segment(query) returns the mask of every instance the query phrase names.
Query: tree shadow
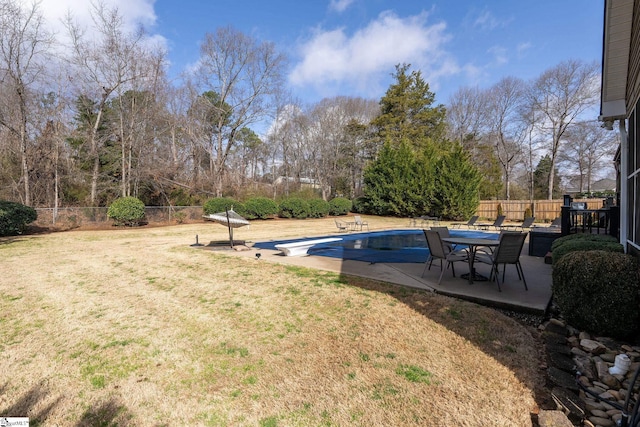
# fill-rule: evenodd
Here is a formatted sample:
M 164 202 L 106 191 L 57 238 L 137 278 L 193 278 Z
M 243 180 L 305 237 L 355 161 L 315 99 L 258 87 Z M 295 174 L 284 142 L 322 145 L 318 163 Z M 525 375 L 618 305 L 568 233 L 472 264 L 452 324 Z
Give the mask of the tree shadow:
M 7 417 L 29 417 L 30 427 L 48 425 L 48 419 L 55 407 L 64 399 L 60 396 L 54 399 L 41 408 L 44 402 L 50 399 L 50 393 L 46 386 L 35 385 L 21 396 L 19 399 L 9 406 L 0 410 L 0 416 Z M 116 398 L 110 398 L 109 400 L 95 403 L 85 411 L 74 425 L 74 427 L 117 426 L 133 426 L 132 416 L 126 406 Z M 5 394 L 8 386 L 7 382 L 0 387 L 0 395 Z
M 34 408 L 40 406 L 41 402 L 47 399 L 49 392 L 47 388 L 40 385 L 35 385 L 25 393 L 15 402 L 9 406 L 0 410 L 0 416 L 15 417 L 29 417 L 30 421 L 30 425 L 34 426 L 41 425 L 62 399 L 60 396 L 56 398 L 41 409 L 35 410 Z M 8 385 L 5 383 L 0 389 L 0 394 L 4 394 Z
M 0 245 L 7 245 L 13 243 L 19 242 L 25 239 L 23 235 L 20 236 L 8 236 L 0 237 Z
M 493 337 L 501 333 L 506 333 L 512 325 L 511 320 L 520 324 L 530 332 L 531 339 L 537 340 L 536 326 L 521 319 L 518 313 L 508 313 L 499 309 L 483 306 L 476 303 L 442 295 L 425 290 L 401 286 L 348 275 L 340 274 L 340 281 L 346 285 L 357 287 L 365 290 L 383 293 L 393 297 L 413 310 L 432 321 L 436 322 L 452 332 L 466 339 L 483 352 L 511 370 L 520 381 L 533 391 L 536 401 L 540 403 L 547 399 L 544 380 L 540 380 L 544 375 L 533 378 L 529 375 L 530 367 L 519 360 L 515 347 L 507 343 L 501 342 Z M 539 360 L 544 359 L 541 347 L 536 346 Z M 434 298 L 443 299 L 440 301 L 451 301 L 446 304 L 434 303 Z M 496 311 L 512 319 L 496 317 Z M 481 308 L 473 310 L 467 310 L 472 305 Z M 542 316 L 538 316 L 541 322 Z M 528 317 L 537 317 L 533 315 Z
M 116 426 L 123 426 L 134 425 L 131 421 L 131 415 L 125 405 L 121 403 L 118 399 L 113 398 L 105 402 L 96 403 L 85 411 L 77 422 L 73 427 Z

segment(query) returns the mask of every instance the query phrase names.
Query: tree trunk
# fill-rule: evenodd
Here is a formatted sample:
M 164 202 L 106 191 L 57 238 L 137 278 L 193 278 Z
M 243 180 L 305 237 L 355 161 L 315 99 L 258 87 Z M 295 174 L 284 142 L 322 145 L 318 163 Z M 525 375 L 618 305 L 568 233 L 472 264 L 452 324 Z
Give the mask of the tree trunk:
M 91 187 L 90 200 L 91 206 L 96 206 L 97 196 L 97 186 L 99 178 L 100 168 L 100 164 L 98 144 L 97 137 L 98 139 L 98 131 L 101 121 L 102 114 L 107 95 L 106 92 L 98 110 L 96 120 L 92 129 L 91 136 L 91 154 L 93 157 L 93 167 L 91 181 Z

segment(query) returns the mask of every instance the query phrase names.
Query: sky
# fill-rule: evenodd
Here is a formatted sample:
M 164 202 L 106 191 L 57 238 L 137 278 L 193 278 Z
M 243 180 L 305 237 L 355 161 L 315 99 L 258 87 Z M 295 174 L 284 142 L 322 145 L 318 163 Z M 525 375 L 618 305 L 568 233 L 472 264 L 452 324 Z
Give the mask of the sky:
M 273 42 L 288 58 L 287 84 L 293 95 L 307 103 L 315 103 L 326 97 L 355 96 L 379 100 L 391 83 L 396 64 L 405 63 L 420 71 L 436 97 L 436 102 L 446 104 L 453 93 L 462 86 L 490 87 L 504 77 L 517 77 L 529 81 L 564 60 L 573 59 L 601 62 L 602 46 L 603 0 L 503 0 L 481 1 L 445 0 L 430 1 L 402 0 L 103 0 L 107 5 L 116 6 L 131 29 L 141 23 L 151 35 L 166 47 L 170 63 L 169 76 L 176 78 L 198 60 L 200 44 L 206 33 L 214 33 L 217 28 L 231 26 L 261 41 Z M 40 0 L 41 11 L 54 28 L 61 31 L 60 19 L 69 9 L 79 23 L 90 24 L 89 0 Z M 18 0 L 30 4 L 32 0 Z

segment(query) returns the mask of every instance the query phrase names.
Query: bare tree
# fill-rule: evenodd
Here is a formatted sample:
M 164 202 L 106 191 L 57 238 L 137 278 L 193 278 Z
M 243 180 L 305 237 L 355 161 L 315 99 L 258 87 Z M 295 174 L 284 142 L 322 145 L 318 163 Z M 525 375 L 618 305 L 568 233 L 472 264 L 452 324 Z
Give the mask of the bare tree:
M 588 109 L 594 107 L 597 101 L 599 92 L 598 76 L 599 68 L 596 63 L 587 63 L 575 60 L 568 60 L 544 72 L 532 85 L 528 99 L 530 103 L 535 110 L 540 132 L 545 135 L 548 142 L 547 148 L 551 161 L 550 173 L 548 180 L 548 198 L 552 199 L 557 159 L 566 132 Z
M 379 112 L 379 106 L 375 101 L 361 98 L 343 97 L 336 97 L 322 100 L 312 108 L 308 115 L 310 123 L 306 139 L 312 156 L 310 159 L 313 176 L 321 186 L 323 199 L 328 199 L 335 191 L 351 197 L 355 192 L 356 180 L 353 174 L 354 168 L 361 174 L 366 160 L 365 151 L 364 129 Z M 347 190 L 352 194 L 345 194 Z
M 23 2 L 11 0 L 0 0 L 0 83 L 3 87 L 3 96 L 0 105 L 0 125 L 8 130 L 11 136 L 18 141 L 23 191 L 23 200 L 26 205 L 32 205 L 30 170 L 29 146 L 35 137 L 29 134 L 29 124 L 35 111 L 31 106 L 36 86 L 44 71 L 48 48 L 53 44 L 53 38 L 44 28 L 43 18 L 38 9 L 38 3 L 34 2 L 28 7 L 23 7 Z
M 275 116 L 267 135 L 266 140 L 270 147 L 271 156 L 270 173 L 274 191 L 274 198 L 277 194 L 277 184 L 282 176 L 285 196 L 289 194 L 291 178 L 297 175 L 295 171 L 303 169 L 300 164 L 304 156 L 300 149 L 306 133 L 306 117 L 298 100 L 294 99 L 288 94 L 283 92 L 277 96 Z
M 510 200 L 510 190 L 514 165 L 519 162 L 523 151 L 522 143 L 525 135 L 520 113 L 522 103 L 524 99 L 524 84 L 521 80 L 511 77 L 506 77 L 489 89 L 487 100 L 485 115 L 486 124 L 488 128 L 488 137 L 494 148 L 494 152 L 499 161 L 502 168 L 506 200 Z
M 124 87 L 119 87 L 117 91 L 117 97 L 112 104 L 115 108 L 117 116 L 117 132 L 121 147 L 121 196 L 132 196 L 132 190 L 137 194 L 144 164 L 149 164 L 154 161 L 152 148 L 156 138 L 155 129 L 157 125 L 156 119 L 160 116 L 161 108 L 157 102 L 156 95 L 166 83 L 164 76 L 164 52 L 160 49 L 148 49 L 146 45 L 133 46 L 131 62 L 136 66 L 135 77 L 128 85 L 128 90 L 124 91 Z
M 104 138 L 119 138 L 122 145 L 121 194 L 126 195 L 128 191 L 127 143 L 123 139 L 123 119 L 119 130 L 101 135 L 99 131 L 105 119 L 105 112 L 109 101 L 116 97 L 121 98 L 125 92 L 136 88 L 134 81 L 145 78 L 154 78 L 148 74 L 152 70 L 157 70 L 158 63 L 162 63 L 162 58 L 155 57 L 156 61 L 149 65 L 143 61 L 148 55 L 145 34 L 141 28 L 135 32 L 130 32 L 125 29 L 123 17 L 116 8 L 109 8 L 102 2 L 92 3 L 93 26 L 97 36 L 93 38 L 87 37 L 83 29 L 69 15 L 65 21 L 69 33 L 72 52 L 69 62 L 75 69 L 74 80 L 78 85 L 77 89 L 81 95 L 96 101 L 92 114 L 87 116 L 91 120 L 89 132 L 87 136 L 93 167 L 91 177 L 90 201 L 92 205 L 96 205 L 98 185 L 100 174 L 100 161 L 101 147 L 105 142 Z
M 273 43 L 260 42 L 230 27 L 218 29 L 214 34 L 206 34 L 205 39 L 201 46 L 201 56 L 196 74 L 202 92 L 211 92 L 217 95 L 210 98 L 212 108 L 217 110 L 218 114 L 211 116 L 212 120 L 213 140 L 211 156 L 213 161 L 214 185 L 217 196 L 222 194 L 227 158 L 237 142 L 238 131 L 264 119 L 272 107 L 273 96 L 280 91 L 283 84 L 285 57 L 277 52 Z
M 617 145 L 617 135 L 613 132 L 608 131 L 602 128 L 599 122 L 594 120 L 576 123 L 565 135 L 566 142 L 558 155 L 560 163 L 565 165 L 567 169 L 573 171 L 578 181 L 578 187 L 580 192 L 590 192 L 592 183 L 595 180 L 597 171 L 601 170 L 602 162 L 607 156 L 612 161 Z
M 491 125 L 488 115 L 490 96 L 490 90 L 481 90 L 477 88 L 462 87 L 451 96 L 447 110 L 447 119 L 448 123 L 447 130 L 448 138 L 459 142 L 470 155 L 474 163 L 482 171 L 483 181 L 480 190 L 481 197 L 500 197 L 503 187 L 503 171 L 497 156 L 493 139 L 488 137 L 491 130 Z
M 447 107 L 448 137 L 459 142 L 467 151 L 473 152 L 476 143 L 480 137 L 485 120 L 484 116 L 487 110 L 486 104 L 487 98 L 485 92 L 476 87 L 461 87 L 451 96 Z

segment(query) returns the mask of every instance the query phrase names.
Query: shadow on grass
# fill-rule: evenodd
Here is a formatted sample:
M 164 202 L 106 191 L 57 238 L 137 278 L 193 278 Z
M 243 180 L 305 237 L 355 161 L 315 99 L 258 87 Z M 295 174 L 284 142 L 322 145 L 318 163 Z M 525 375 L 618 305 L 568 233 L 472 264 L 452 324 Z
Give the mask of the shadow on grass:
M 531 368 L 526 362 L 532 355 L 524 355 L 519 352 L 518 342 L 539 348 L 535 342 L 536 336 L 532 326 L 519 323 L 528 332 L 524 334 L 514 333 L 513 322 L 519 321 L 508 316 L 495 316 L 499 310 L 459 299 L 441 295 L 424 290 L 406 287 L 348 275 L 340 274 L 340 283 L 371 291 L 380 292 L 391 296 L 427 318 L 441 325 L 472 343 L 484 353 L 490 356 L 513 372 L 519 380 L 534 392 L 536 401 L 543 402 L 546 398 L 544 387 L 544 383 L 540 383 L 538 378 L 532 378 L 530 374 Z M 510 338 L 512 342 L 507 342 Z
M 114 398 L 110 400 L 99 404 L 96 404 L 85 411 L 80 419 L 75 425 L 75 427 L 112 426 L 121 426 L 134 425 L 129 423 L 130 418 L 126 406 Z
M 0 237 L 0 245 L 6 245 L 18 242 L 24 240 L 24 236 L 20 235 L 22 236 L 6 236 Z
M 44 425 L 44 422 L 61 400 L 61 396 L 55 399 L 41 408 L 42 402 L 46 400 L 49 393 L 46 387 L 40 385 L 36 385 L 22 395 L 19 399 L 9 406 L 0 410 L 0 416 L 13 417 L 29 417 L 31 426 L 35 426 Z M 6 392 L 7 385 L 5 384 L 0 389 L 0 394 L 4 395 Z
M 30 427 L 49 425 L 47 421 L 50 415 L 63 398 L 58 397 L 47 403 L 50 394 L 47 388 L 40 385 L 36 385 L 31 388 L 16 401 L 9 406 L 0 410 L 0 416 L 7 417 L 29 417 Z M 79 420 L 73 425 L 74 427 L 115 426 L 123 426 L 134 425 L 130 423 L 131 417 L 125 405 L 121 403 L 118 399 L 113 398 L 105 402 L 96 403 L 84 411 Z M 6 394 L 7 384 L 3 384 L 0 388 L 0 395 Z

